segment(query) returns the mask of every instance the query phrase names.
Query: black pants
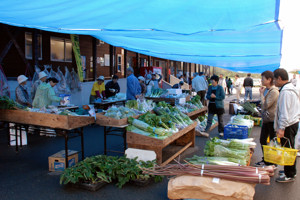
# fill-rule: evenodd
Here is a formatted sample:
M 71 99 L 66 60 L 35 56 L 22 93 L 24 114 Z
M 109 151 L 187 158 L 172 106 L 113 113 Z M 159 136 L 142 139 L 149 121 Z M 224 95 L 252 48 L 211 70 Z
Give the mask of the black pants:
M 298 122 L 288 127 L 286 127 L 284 133 L 284 137 L 288 138 L 290 141 L 290 144 L 285 138 L 281 138 L 281 144 L 286 147 L 290 148 L 290 145 L 291 143 L 291 148 L 294 148 L 295 142 L 295 137 L 297 133 L 298 129 L 298 124 L 299 124 Z M 290 166 L 284 166 L 284 170 L 286 177 L 293 177 L 295 176 L 297 172 L 296 167 L 296 159 L 294 165 Z
M 231 91 L 231 87 L 227 87 L 228 94 L 231 94 L 230 89 Z
M 266 122 L 268 123 L 263 123 L 261 130 L 260 141 L 261 146 L 262 150 L 263 153 L 263 145 L 267 145 L 267 140 L 269 136 L 270 138 L 270 142 L 275 136 L 276 138 L 276 133 L 274 129 L 274 122 Z M 266 165 L 272 165 L 272 163 L 267 163 L 269 162 L 264 161 Z M 262 157 L 262 160 L 264 160 L 264 157 Z
M 201 101 L 203 106 L 205 106 L 205 97 L 206 91 L 204 90 L 200 90 L 202 91 L 198 91 L 197 94 L 198 95 L 201 97 Z

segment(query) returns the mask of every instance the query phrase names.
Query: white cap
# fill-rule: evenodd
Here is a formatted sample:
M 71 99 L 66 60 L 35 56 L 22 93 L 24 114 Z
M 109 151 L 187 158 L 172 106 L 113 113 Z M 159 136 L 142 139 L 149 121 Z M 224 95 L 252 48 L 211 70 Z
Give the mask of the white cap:
M 145 78 L 143 76 L 139 76 L 138 79 L 139 80 L 145 81 Z
M 17 80 L 19 84 L 20 84 L 28 80 L 28 78 L 26 76 L 22 75 L 21 75 L 17 77 Z
M 46 73 L 42 71 L 43 72 L 39 72 L 39 79 L 42 79 L 43 77 L 47 77 L 47 74 Z
M 103 80 L 104 82 L 104 76 L 100 76 L 96 79 L 99 80 Z

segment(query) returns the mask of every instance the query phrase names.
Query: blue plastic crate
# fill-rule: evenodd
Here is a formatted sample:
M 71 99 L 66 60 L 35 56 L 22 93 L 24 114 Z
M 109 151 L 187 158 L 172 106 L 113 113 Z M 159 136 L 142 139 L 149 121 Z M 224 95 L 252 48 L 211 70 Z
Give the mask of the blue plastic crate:
M 224 128 L 224 139 L 243 139 L 248 138 L 248 128 L 247 126 L 237 125 L 227 124 Z

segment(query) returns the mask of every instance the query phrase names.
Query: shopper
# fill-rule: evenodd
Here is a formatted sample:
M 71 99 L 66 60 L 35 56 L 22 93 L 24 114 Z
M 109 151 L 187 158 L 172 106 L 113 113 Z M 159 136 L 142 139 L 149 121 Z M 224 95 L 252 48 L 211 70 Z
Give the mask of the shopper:
M 195 90 L 196 94 L 200 96 L 202 104 L 205 105 L 205 97 L 206 91 L 208 87 L 208 85 L 203 72 L 200 72 L 199 75 L 196 76 L 192 81 L 192 89 Z
M 227 91 L 229 95 L 232 93 L 232 82 L 231 78 L 228 78 L 227 82 L 226 80 L 227 90 Z
M 178 83 L 173 85 L 172 88 L 177 89 L 181 89 L 181 87 L 185 84 L 183 83 L 185 82 L 181 81 Z
M 289 81 L 296 87 L 297 87 L 297 83 L 298 81 L 296 77 L 296 74 L 293 74 L 293 78 Z
M 17 80 L 19 84 L 16 89 L 15 92 L 16 98 L 16 102 L 24 106 L 31 107 L 32 107 L 31 102 L 31 100 L 28 93 L 26 86 L 28 78 L 26 76 L 22 75 L 18 76 Z
M 223 87 L 219 85 L 218 84 L 219 78 L 217 75 L 213 75 L 210 80 L 211 80 L 212 85 L 209 87 L 207 92 L 206 97 L 209 101 L 208 108 L 208 117 L 207 124 L 204 135 L 208 135 L 208 133 L 207 133 L 211 127 L 213 118 L 215 114 L 217 114 L 218 120 L 218 130 L 220 137 L 223 137 L 224 128 L 223 119 L 223 114 L 225 113 L 224 106 L 225 93 Z
M 134 100 L 138 98 L 141 93 L 141 88 L 140 84 L 138 80 L 134 75 L 134 71 L 132 67 L 128 67 L 127 70 L 127 90 L 126 94 L 127 96 L 127 100 Z
M 275 86 L 280 87 L 276 113 L 275 112 L 274 126 L 275 132 L 276 130 L 277 137 L 281 138 L 281 142 L 282 146 L 288 147 L 290 148 L 294 148 L 295 142 L 295 137 L 297 133 L 300 115 L 300 97 L 299 92 L 293 85 L 293 84 L 288 81 L 289 79 L 287 71 L 284 69 L 276 69 L 274 72 L 274 78 Z M 282 173 L 280 177 L 275 180 L 278 182 L 291 182 L 295 180 L 296 172 L 296 160 L 293 166 L 284 166 L 284 173 Z
M 274 119 L 277 106 L 277 102 L 279 94 L 279 91 L 277 87 L 275 87 L 273 81 L 274 77 L 273 72 L 269 71 L 264 71 L 261 75 L 262 77 L 261 82 L 263 87 L 260 88 L 261 105 L 262 121 L 263 121 L 261 131 L 260 138 L 260 142 L 263 153 L 263 145 L 267 145 L 267 140 L 269 136 L 270 140 L 277 136 L 276 135 L 274 128 Z M 272 165 L 272 163 L 269 163 L 264 160 L 264 156 L 260 162 L 255 163 L 256 166 L 259 166 Z
M 145 78 L 143 76 L 139 76 L 138 78 L 141 88 L 141 94 L 145 95 L 147 90 L 145 83 Z
M 117 75 L 113 75 L 112 80 L 106 83 L 105 88 L 105 95 L 107 98 L 113 96 L 114 96 L 118 93 L 120 92 L 120 87 L 118 83 L 118 81 L 119 77 Z
M 152 91 L 152 89 L 154 86 L 154 82 L 152 80 L 152 76 L 151 74 L 147 74 L 146 77 L 145 86 L 146 84 L 146 96 L 150 96 Z
M 218 84 L 223 87 L 225 94 L 226 92 L 226 81 L 223 77 L 223 74 L 220 74 L 219 79 L 219 83 Z
M 244 79 L 243 87 L 245 88 L 245 92 L 244 101 L 246 101 L 248 96 L 249 96 L 249 99 L 252 100 L 252 94 L 253 82 L 253 78 L 252 80 L 251 75 L 249 72 L 247 75 L 247 78 Z
M 240 97 L 242 86 L 242 82 L 238 74 L 236 74 L 235 77 L 234 85 L 236 92 L 236 97 L 238 102 L 240 102 Z
M 31 96 L 32 102 L 35 96 L 36 91 L 38 87 L 41 83 L 44 83 L 47 79 L 47 75 L 46 73 L 42 71 L 43 72 L 39 72 L 38 77 L 39 75 L 39 79 L 34 82 L 33 85 L 31 89 Z
M 95 103 L 96 100 L 99 99 L 106 99 L 105 88 L 104 80 L 104 76 L 100 76 L 96 79 L 98 80 L 94 82 L 93 86 L 91 91 L 90 98 L 89 102 L 90 104 Z
M 162 75 L 161 74 L 153 73 L 152 76 L 152 80 L 154 83 L 154 89 L 158 89 L 159 88 L 159 84 L 162 79 Z M 157 79 L 156 77 L 158 74 L 159 78 Z
M 57 78 L 51 77 L 47 79 L 45 83 L 40 84 L 37 89 L 35 97 L 33 103 L 33 107 L 36 108 L 46 108 L 54 102 L 59 102 L 64 103 L 64 99 L 63 101 L 62 98 L 56 96 L 53 88 L 58 82 Z

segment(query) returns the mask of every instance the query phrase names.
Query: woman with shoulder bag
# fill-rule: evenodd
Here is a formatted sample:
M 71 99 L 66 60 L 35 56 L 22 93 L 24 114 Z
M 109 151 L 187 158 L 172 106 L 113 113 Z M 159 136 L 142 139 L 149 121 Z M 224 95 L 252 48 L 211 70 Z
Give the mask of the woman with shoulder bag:
M 262 85 L 266 87 L 264 88 L 265 87 L 260 88 L 261 103 L 262 113 L 262 120 L 263 122 L 261 130 L 260 140 L 262 151 L 263 153 L 263 145 L 267 145 L 267 140 L 269 136 L 271 141 L 275 136 L 276 138 L 276 133 L 274 129 L 274 120 L 279 92 L 278 88 L 274 86 L 273 80 L 274 78 L 273 72 L 269 71 L 265 71 L 261 74 L 262 78 Z M 262 161 L 255 163 L 256 166 L 260 166 L 271 165 L 273 164 L 264 161 L 264 157 L 262 157 Z

